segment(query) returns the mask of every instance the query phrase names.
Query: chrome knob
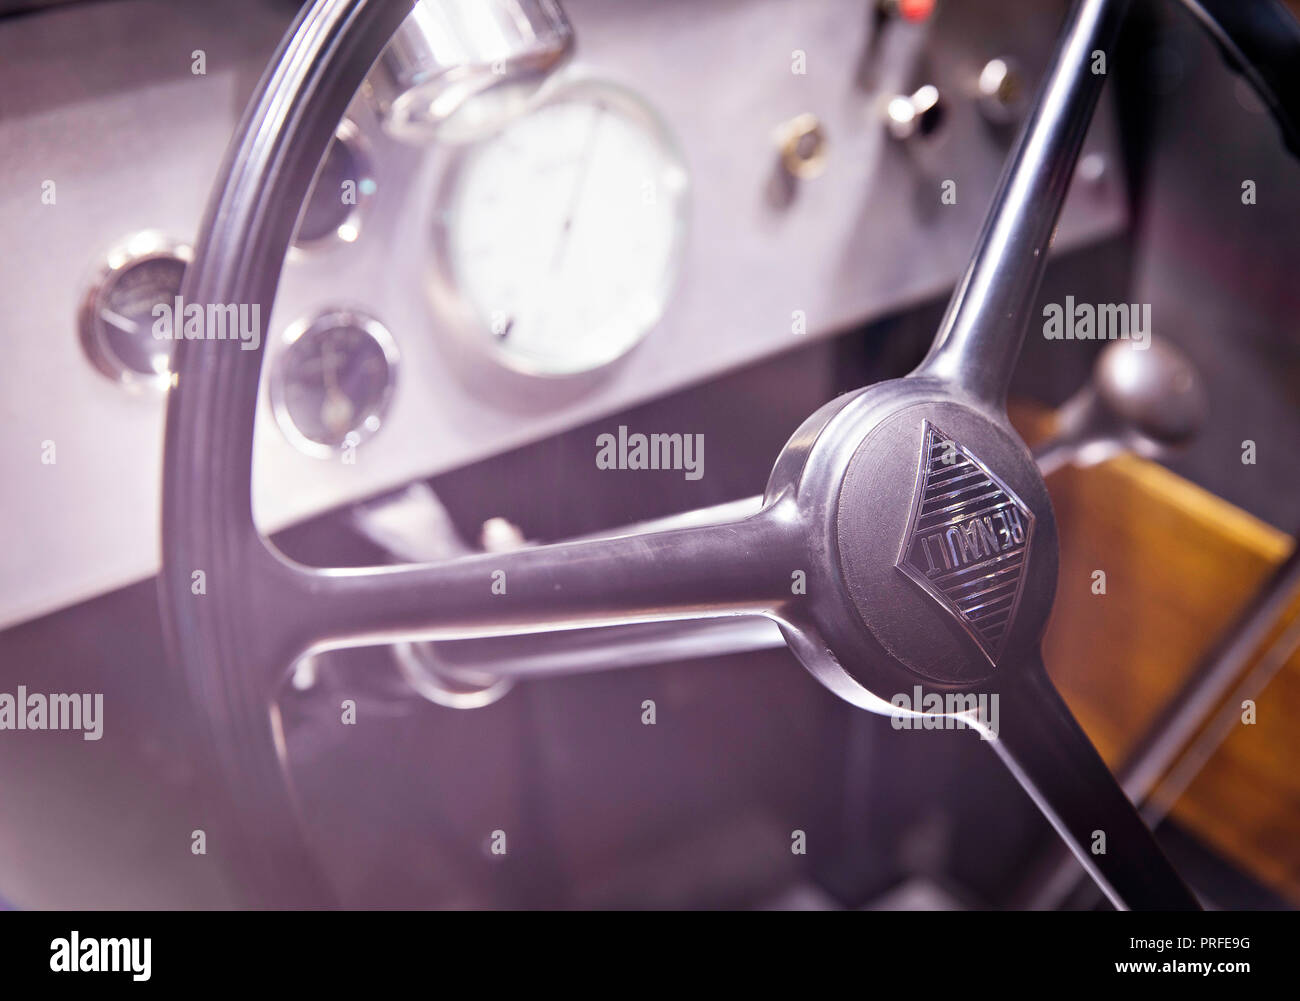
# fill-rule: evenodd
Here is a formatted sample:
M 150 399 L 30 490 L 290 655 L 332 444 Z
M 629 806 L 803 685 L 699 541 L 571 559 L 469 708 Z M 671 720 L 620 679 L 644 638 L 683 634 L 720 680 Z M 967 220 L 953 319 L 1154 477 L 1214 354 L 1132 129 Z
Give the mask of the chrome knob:
M 988 61 L 982 69 L 977 81 L 978 105 L 981 112 L 990 123 L 997 126 L 1009 125 L 1018 121 L 1023 116 L 1027 103 L 1028 90 L 1018 65 L 1011 59 L 995 58 Z
M 420 145 L 435 139 L 457 142 L 472 139 L 520 111 L 551 72 L 569 58 L 575 41 L 572 29 L 557 0 L 419 0 L 371 70 L 365 85 L 388 131 L 394 138 Z

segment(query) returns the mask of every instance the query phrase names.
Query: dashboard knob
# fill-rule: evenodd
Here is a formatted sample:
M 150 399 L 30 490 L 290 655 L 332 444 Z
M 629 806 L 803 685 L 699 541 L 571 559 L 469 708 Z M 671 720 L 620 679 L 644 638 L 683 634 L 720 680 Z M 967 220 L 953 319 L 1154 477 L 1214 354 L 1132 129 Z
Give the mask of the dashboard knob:
M 466 142 L 497 126 L 526 107 L 541 83 L 573 53 L 574 31 L 556 0 L 419 0 L 371 70 L 365 87 L 391 136 L 418 145 L 434 140 Z
M 825 170 L 827 155 L 827 138 L 820 120 L 812 113 L 803 113 L 778 127 L 777 135 L 782 167 L 793 178 L 808 180 L 818 176 Z
M 1017 123 L 1023 116 L 1027 102 L 1027 90 L 1022 72 L 1013 60 L 1002 58 L 989 59 L 982 69 L 977 81 L 978 105 L 982 114 L 993 125 L 1002 126 Z

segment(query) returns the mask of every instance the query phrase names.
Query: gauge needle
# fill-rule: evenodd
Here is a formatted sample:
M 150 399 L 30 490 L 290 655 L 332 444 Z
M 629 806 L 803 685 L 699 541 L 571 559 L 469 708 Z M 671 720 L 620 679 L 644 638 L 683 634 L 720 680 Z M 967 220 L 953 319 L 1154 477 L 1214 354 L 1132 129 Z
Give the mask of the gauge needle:
M 596 103 L 591 122 L 584 144 L 577 174 L 551 268 L 553 274 L 558 272 L 569 243 L 573 223 L 589 173 L 599 127 L 604 115 L 605 107 L 604 103 Z
M 332 345 L 327 343 L 322 350 L 322 374 L 325 385 L 326 396 L 321 411 L 322 421 L 332 430 L 336 431 L 346 426 L 352 420 L 353 404 L 340 389 L 337 380 L 338 356 Z
M 100 311 L 101 318 L 125 333 L 134 336 L 140 332 L 140 326 L 138 322 L 124 316 L 111 309 L 105 308 Z

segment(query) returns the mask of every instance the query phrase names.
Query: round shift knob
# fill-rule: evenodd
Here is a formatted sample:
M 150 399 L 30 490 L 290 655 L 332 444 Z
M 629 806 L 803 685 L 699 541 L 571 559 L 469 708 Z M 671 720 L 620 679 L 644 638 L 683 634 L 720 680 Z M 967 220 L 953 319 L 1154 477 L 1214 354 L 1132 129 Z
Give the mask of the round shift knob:
M 1189 360 L 1169 342 L 1152 338 L 1143 346 L 1131 341 L 1114 341 L 1099 353 L 1090 382 L 1059 409 L 1056 434 L 1033 450 L 1043 476 L 1067 464 L 1091 465 L 1128 450 L 1151 459 L 1192 439 L 1202 428 L 1208 415 L 1208 402 L 1200 376 Z
M 1203 428 L 1208 412 L 1208 402 L 1199 374 L 1186 356 L 1167 341 L 1152 339 L 1144 350 L 1130 342 L 1116 340 L 1102 351 L 1097 361 L 1094 376 L 1096 392 L 1124 423 L 1143 436 L 1163 446 L 1178 446 L 1193 438 Z

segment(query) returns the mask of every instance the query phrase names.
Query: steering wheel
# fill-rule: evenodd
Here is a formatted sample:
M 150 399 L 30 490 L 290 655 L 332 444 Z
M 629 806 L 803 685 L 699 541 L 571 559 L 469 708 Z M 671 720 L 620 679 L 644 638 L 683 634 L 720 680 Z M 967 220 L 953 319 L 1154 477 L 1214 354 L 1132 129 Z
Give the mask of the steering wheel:
M 757 615 L 775 620 L 794 655 L 824 686 L 854 705 L 877 713 L 936 716 L 968 726 L 993 747 L 1116 908 L 1194 909 L 1198 906 L 1050 682 L 1038 650 L 1057 584 L 1058 536 L 1048 493 L 1034 460 L 1007 420 L 1005 400 L 1061 208 L 1105 76 L 1091 72 L 1094 52 L 1112 48 L 1128 0 L 1077 0 L 1001 181 L 982 231 L 926 358 L 912 374 L 840 396 L 807 418 L 776 458 L 759 512 L 731 521 L 518 549 L 427 564 L 329 569 L 300 565 L 276 550 L 254 527 L 251 497 L 253 431 L 262 354 L 213 340 L 178 341 L 165 430 L 162 597 L 169 649 L 186 674 L 205 729 L 203 742 L 228 790 L 234 833 L 224 853 L 260 903 L 314 905 L 332 902 L 329 883 L 307 849 L 280 762 L 274 694 L 289 665 L 306 651 L 413 639 L 463 639 L 644 622 Z M 268 317 L 300 207 L 341 115 L 371 66 L 412 7 L 410 0 L 315 0 L 291 27 L 243 120 L 222 167 L 182 295 L 189 303 L 256 303 Z M 202 569 L 207 593 L 192 593 L 192 574 Z M 897 695 L 921 690 L 924 700 L 903 706 Z M 1108 850 L 1093 854 L 1095 832 L 1104 832 Z M 984 709 L 993 696 L 1001 701 L 995 722 Z M 493 593 L 503 571 L 507 593 Z

